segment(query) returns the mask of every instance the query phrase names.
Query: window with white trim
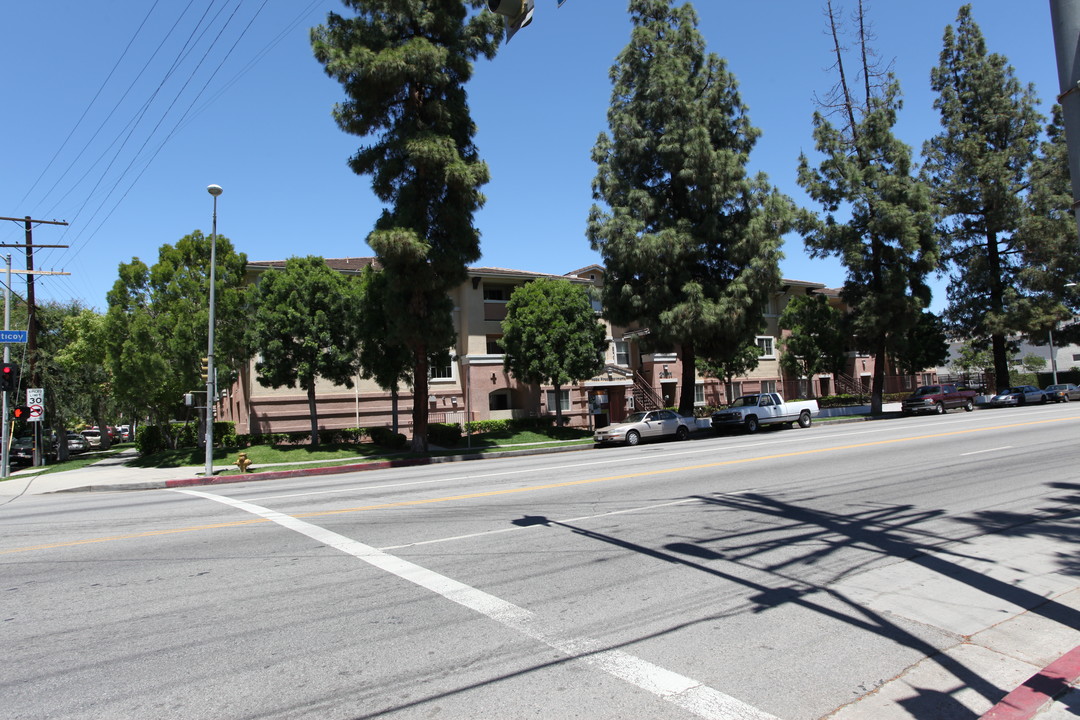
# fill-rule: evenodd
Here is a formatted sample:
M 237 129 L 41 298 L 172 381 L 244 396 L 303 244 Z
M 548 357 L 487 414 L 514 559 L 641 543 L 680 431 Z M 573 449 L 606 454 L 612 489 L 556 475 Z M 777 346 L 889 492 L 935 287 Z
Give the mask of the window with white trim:
M 441 380 L 448 381 L 454 379 L 454 364 L 452 358 L 449 363 L 445 365 L 429 365 L 429 379 L 434 380 Z
M 570 406 L 569 389 L 561 389 L 559 392 L 559 403 L 562 411 L 570 411 Z M 553 413 L 556 409 L 556 400 L 555 391 L 549 389 L 546 394 L 548 411 Z
M 756 339 L 756 343 L 761 352 L 761 358 L 775 358 L 774 338 L 771 336 L 758 336 Z
M 612 343 L 614 354 L 615 365 L 626 367 L 630 367 L 630 344 L 626 341 L 615 341 Z
M 776 393 L 776 380 L 762 380 L 761 383 L 761 387 L 760 391 L 763 393 Z
M 705 390 L 704 383 L 695 383 L 695 395 L 694 399 L 695 405 L 705 405 Z

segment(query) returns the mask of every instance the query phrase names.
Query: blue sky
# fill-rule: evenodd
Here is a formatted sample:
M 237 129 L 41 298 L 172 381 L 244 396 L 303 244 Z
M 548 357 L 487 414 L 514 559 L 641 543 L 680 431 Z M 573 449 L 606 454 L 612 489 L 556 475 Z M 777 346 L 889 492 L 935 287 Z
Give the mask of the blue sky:
M 213 204 L 205 186 L 219 184 L 218 230 L 253 261 L 311 254 L 337 258 L 371 255 L 364 240 L 380 210 L 367 177 L 355 176 L 345 163 L 360 141 L 338 130 L 329 113 L 344 93 L 311 56 L 309 28 L 346 9 L 338 0 L 114 0 L 107 3 L 48 1 L 4 3 L 0 71 L 4 102 L 0 216 L 66 220 L 69 227 L 41 225 L 33 231 L 35 244 L 69 244 L 70 248 L 38 251 L 36 267 L 72 273 L 38 278 L 38 297 L 103 309 L 119 264 L 137 256 L 152 265 L 160 248 L 199 228 L 209 234 Z M 630 36 L 624 0 L 537 0 L 535 19 L 490 61 L 480 61 L 468 90 L 481 154 L 492 170 L 485 207 L 477 216 L 485 265 L 559 274 L 600 261 L 583 235 L 595 171 L 589 152 L 606 124 L 611 64 Z M 753 123 L 763 131 L 750 164 L 802 205 L 810 202 L 794 181 L 799 152 L 812 153 L 811 119 L 816 100 L 834 84 L 822 6 L 818 0 L 699 0 L 694 3 L 709 50 L 724 57 L 737 77 Z M 928 77 L 940 51 L 942 33 L 962 3 L 943 0 L 878 0 L 869 5 L 880 57 L 893 61 L 906 100 L 896 132 L 917 151 L 940 128 Z M 973 12 L 993 51 L 1006 55 L 1022 82 L 1035 84 L 1045 115 L 1058 91 L 1048 2 L 1041 0 L 972 0 Z M 845 272 L 836 260 L 809 260 L 798 236 L 786 238 L 784 277 L 840 286 Z M 21 224 L 2 222 L 0 243 L 23 242 Z M 945 284 L 938 282 L 933 309 L 943 308 Z M 183 46 L 205 13 L 201 29 L 186 52 Z M 24 256 L 16 248 L 12 266 L 24 268 Z

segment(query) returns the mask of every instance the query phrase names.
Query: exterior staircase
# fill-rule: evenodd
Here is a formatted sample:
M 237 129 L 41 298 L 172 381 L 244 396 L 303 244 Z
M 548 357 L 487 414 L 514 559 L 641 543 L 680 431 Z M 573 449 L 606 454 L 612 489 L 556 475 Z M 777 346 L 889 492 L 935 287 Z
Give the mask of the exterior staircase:
M 660 409 L 664 407 L 663 400 L 659 394 L 654 390 L 643 375 L 635 369 L 634 374 L 634 383 L 632 389 L 632 394 L 635 410 L 646 411 Z

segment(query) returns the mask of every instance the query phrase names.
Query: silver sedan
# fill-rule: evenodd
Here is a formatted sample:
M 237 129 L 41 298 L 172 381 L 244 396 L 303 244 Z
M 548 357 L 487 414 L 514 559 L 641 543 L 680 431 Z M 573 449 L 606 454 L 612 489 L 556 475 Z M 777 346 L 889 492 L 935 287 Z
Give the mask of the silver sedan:
M 594 440 L 597 444 L 622 443 L 629 445 L 637 445 L 644 439 L 667 437 L 683 440 L 689 438 L 694 422 L 693 418 L 685 418 L 670 410 L 653 410 L 642 412 L 636 412 L 627 417 L 625 421 L 598 429 L 594 435 Z

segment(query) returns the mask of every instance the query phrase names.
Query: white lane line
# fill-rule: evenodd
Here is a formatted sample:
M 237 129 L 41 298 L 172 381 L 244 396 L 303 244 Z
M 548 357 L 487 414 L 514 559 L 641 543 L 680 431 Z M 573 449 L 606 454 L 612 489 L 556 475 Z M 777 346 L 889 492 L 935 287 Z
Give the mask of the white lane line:
M 402 549 L 426 545 L 442 543 L 513 532 L 528 530 L 540 526 L 535 524 L 526 526 L 520 526 L 447 537 L 392 546 L 385 546 L 379 549 L 386 551 Z M 553 522 L 566 523 L 580 522 L 610 516 L 637 512 L 700 501 L 696 499 L 685 499 L 667 503 L 631 508 L 592 515 L 558 520 Z
M 276 511 L 228 497 L 191 489 L 176 489 L 172 491 L 212 500 L 266 519 L 329 546 L 486 616 L 509 628 L 559 651 L 572 658 L 579 659 L 700 717 L 712 720 L 778 720 L 774 716 L 685 676 L 665 669 L 621 650 L 605 650 L 598 640 L 561 634 L 530 611 L 482 591 L 324 528 Z
M 991 452 L 995 452 L 1003 450 L 1012 449 L 1014 446 L 1002 446 L 1002 447 L 987 449 L 978 451 L 974 451 L 960 454 L 961 457 L 974 455 Z

